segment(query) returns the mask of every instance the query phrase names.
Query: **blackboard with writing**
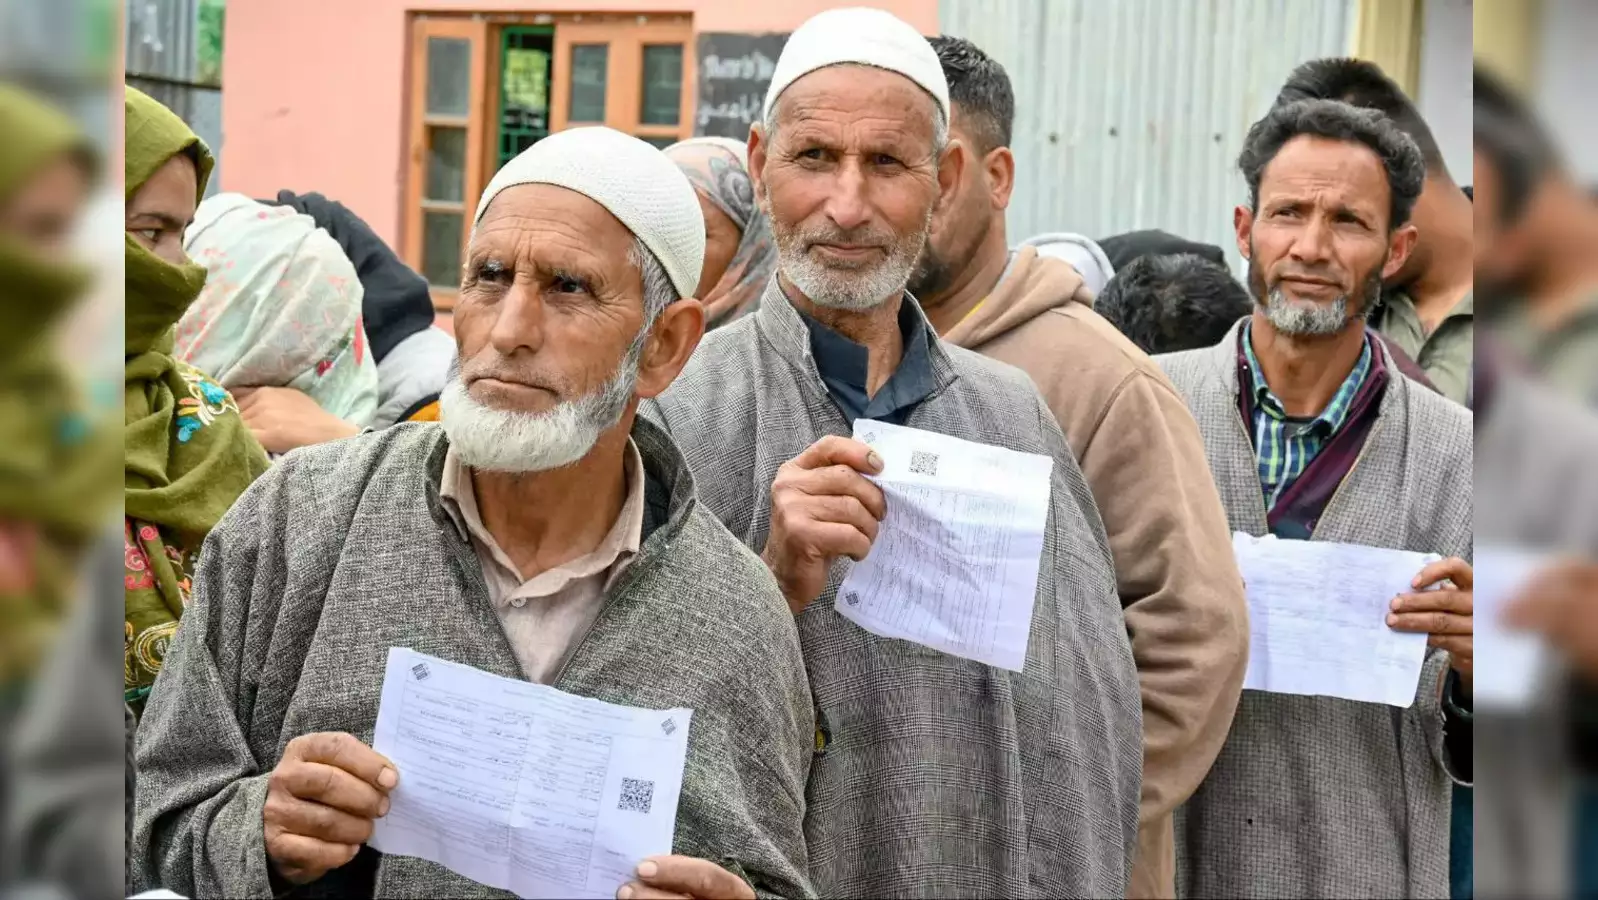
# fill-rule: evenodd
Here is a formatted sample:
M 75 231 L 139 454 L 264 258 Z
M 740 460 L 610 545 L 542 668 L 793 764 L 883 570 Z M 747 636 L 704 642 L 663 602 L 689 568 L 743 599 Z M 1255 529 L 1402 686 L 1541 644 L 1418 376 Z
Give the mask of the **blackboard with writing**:
M 787 33 L 701 33 L 697 40 L 698 78 L 697 111 L 694 132 L 696 136 L 718 136 L 743 140 L 747 138 L 750 125 L 760 119 L 766 92 L 772 78 L 775 65 L 788 37 Z

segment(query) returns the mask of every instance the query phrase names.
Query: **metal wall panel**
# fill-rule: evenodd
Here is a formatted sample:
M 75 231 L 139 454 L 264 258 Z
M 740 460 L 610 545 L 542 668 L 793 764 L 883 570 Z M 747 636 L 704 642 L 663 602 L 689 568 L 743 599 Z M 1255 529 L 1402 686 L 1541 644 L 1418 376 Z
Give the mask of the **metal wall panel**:
M 126 83 L 143 91 L 172 110 L 189 125 L 211 150 L 218 162 L 206 190 L 208 196 L 217 192 L 222 180 L 221 91 L 216 85 L 201 83 L 197 38 L 201 0 L 125 0 L 126 26 L 125 53 Z
M 1016 184 L 1007 219 L 1011 244 L 1047 231 L 1070 231 L 1096 239 L 1136 229 L 1157 228 L 1222 246 L 1237 265 L 1231 208 L 1247 195 L 1234 163 L 1249 125 L 1265 112 L 1287 73 L 1304 59 L 1347 54 L 1352 0 L 940 0 L 940 24 L 944 33 L 966 37 L 1006 67 L 1016 96 L 1017 112 L 1012 144 L 1017 164 Z
M 188 83 L 196 82 L 196 30 L 198 19 L 198 0 L 126 0 L 126 72 L 130 75 Z

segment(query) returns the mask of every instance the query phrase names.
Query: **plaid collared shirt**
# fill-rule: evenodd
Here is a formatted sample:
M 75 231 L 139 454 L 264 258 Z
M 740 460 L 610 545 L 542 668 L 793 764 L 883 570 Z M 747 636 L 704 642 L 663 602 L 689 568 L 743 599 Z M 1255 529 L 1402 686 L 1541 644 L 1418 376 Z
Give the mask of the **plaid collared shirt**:
M 1323 411 L 1311 420 L 1291 419 L 1266 382 L 1252 345 L 1249 327 L 1245 324 L 1242 339 L 1252 386 L 1254 443 L 1259 475 L 1268 510 L 1272 509 L 1283 492 L 1301 475 L 1336 432 L 1343 426 L 1372 365 L 1372 351 L 1368 340 L 1355 366 Z

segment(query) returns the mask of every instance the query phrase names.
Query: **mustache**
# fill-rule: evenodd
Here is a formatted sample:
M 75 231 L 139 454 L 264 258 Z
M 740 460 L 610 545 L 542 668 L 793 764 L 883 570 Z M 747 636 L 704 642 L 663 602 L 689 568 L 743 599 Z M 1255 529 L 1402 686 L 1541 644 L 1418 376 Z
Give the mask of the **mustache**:
M 1313 268 L 1289 267 L 1280 269 L 1274 273 L 1274 281 L 1279 281 L 1288 278 L 1323 281 L 1336 285 L 1343 285 L 1346 281 L 1330 269 Z
M 450 378 L 466 386 L 479 379 L 486 378 L 548 390 L 563 395 L 565 386 L 557 379 L 552 379 L 543 373 L 536 372 L 525 366 L 519 365 L 496 353 L 486 353 L 463 362 L 458 358 L 451 363 Z
M 796 236 L 806 246 L 820 243 L 886 247 L 892 246 L 895 242 L 895 234 L 869 226 L 862 226 L 851 229 L 845 229 L 823 224 L 801 229 Z

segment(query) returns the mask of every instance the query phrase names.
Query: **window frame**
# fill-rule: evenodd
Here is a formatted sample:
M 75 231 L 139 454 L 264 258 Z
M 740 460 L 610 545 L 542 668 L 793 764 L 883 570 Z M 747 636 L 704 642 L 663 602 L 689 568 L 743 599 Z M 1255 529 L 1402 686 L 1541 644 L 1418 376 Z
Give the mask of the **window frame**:
M 642 138 L 681 140 L 692 136 L 696 88 L 696 55 L 692 21 L 653 21 L 642 23 L 625 20 L 557 21 L 555 28 L 554 60 L 552 74 L 551 133 L 582 125 L 602 125 Z M 647 125 L 641 123 L 643 91 L 643 50 L 646 45 L 674 45 L 683 48 L 683 64 L 678 123 L 674 125 Z M 608 44 L 605 122 L 574 122 L 570 120 L 570 82 L 573 46 L 592 44 Z
M 507 26 L 541 26 L 553 28 L 549 133 L 587 124 L 601 124 L 644 139 L 673 142 L 693 136 L 697 82 L 696 36 L 691 15 L 675 14 L 615 15 L 488 14 L 475 16 L 416 13 L 409 20 L 409 95 L 404 102 L 405 159 L 399 243 L 403 260 L 423 275 L 424 212 L 448 212 L 462 216 L 462 259 L 471 233 L 473 214 L 487 182 L 497 170 L 502 31 Z M 427 114 L 428 39 L 435 37 L 465 39 L 471 48 L 468 114 L 462 118 Z M 682 46 L 683 63 L 678 125 L 642 125 L 644 46 L 665 44 Z M 467 144 L 462 204 L 425 200 L 429 127 L 465 127 Z M 604 123 L 569 122 L 572 46 L 584 44 L 607 44 L 606 115 Z M 451 314 L 457 302 L 458 286 L 429 285 L 436 313 Z
M 410 267 L 423 274 L 425 212 L 454 213 L 462 217 L 461 250 L 463 257 L 471 229 L 473 213 L 487 178 L 483 149 L 488 130 L 487 75 L 490 60 L 488 24 L 477 19 L 414 17 L 411 27 L 410 95 L 407 99 L 407 162 L 404 188 L 403 255 Z M 467 116 L 462 117 L 431 114 L 427 111 L 428 42 L 431 37 L 468 40 L 470 52 Z M 459 204 L 429 200 L 425 196 L 429 129 L 435 127 L 465 128 L 463 201 Z M 435 309 L 444 312 L 454 310 L 459 283 L 455 286 L 429 284 Z

